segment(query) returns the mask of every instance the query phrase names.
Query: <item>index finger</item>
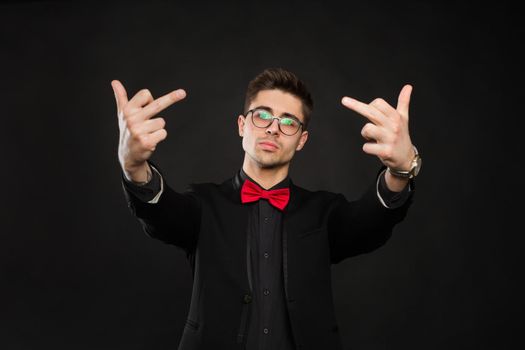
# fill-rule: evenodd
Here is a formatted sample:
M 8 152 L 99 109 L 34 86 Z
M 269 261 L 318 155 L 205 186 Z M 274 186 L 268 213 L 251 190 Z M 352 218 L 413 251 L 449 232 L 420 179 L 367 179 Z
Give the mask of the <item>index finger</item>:
M 152 117 L 168 107 L 173 104 L 185 98 L 186 93 L 183 89 L 179 89 L 171 92 L 156 99 L 143 108 L 141 112 L 140 111 L 140 116 L 144 119 L 148 119 Z
M 367 104 L 351 98 L 346 96 L 342 98 L 342 104 L 347 107 L 362 115 L 371 121 L 375 124 L 385 125 L 388 121 L 387 118 L 378 110 L 374 107 Z
M 111 83 L 114 93 L 118 110 L 120 111 L 127 102 L 128 102 L 127 93 L 124 87 L 121 82 L 117 80 L 113 80 Z

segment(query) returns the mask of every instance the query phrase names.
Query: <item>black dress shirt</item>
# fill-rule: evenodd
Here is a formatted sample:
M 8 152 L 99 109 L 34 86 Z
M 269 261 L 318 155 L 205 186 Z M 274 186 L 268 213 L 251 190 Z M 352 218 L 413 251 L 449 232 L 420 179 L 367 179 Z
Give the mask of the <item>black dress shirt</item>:
M 282 211 L 272 206 L 265 198 L 245 205 L 250 206 L 247 233 L 250 237 L 250 255 L 252 283 L 252 308 L 248 325 L 248 332 L 246 342 L 246 350 L 290 350 L 295 349 L 285 298 L 282 265 Z M 140 199 L 147 202 L 159 196 L 164 181 L 153 165 L 153 172 L 151 181 L 144 185 L 137 185 L 127 180 L 122 173 L 124 187 Z M 383 172 L 380 176 L 377 186 L 377 192 L 380 200 L 388 207 L 397 207 L 402 205 L 408 197 L 409 192 L 413 186 L 413 181 L 400 192 L 393 192 L 387 188 Z M 241 169 L 236 174 L 242 183 L 247 179 L 258 184 Z M 288 175 L 284 180 L 267 190 L 288 187 L 289 183 Z
M 252 303 L 253 307 L 251 311 L 246 350 L 291 350 L 295 349 L 285 298 L 282 265 L 282 212 L 273 206 L 265 198 L 258 201 L 245 204 L 251 207 L 248 222 L 248 235 L 250 235 L 250 253 L 251 269 L 253 278 Z M 287 176 L 283 181 L 266 190 L 284 188 L 289 186 L 289 177 Z M 238 174 L 242 183 L 247 179 L 262 187 L 241 169 Z

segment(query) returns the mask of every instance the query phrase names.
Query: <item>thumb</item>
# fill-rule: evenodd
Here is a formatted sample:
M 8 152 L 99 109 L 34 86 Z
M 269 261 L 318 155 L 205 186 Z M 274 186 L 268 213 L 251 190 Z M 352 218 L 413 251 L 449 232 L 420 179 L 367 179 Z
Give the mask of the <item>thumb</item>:
M 120 111 L 128 101 L 127 93 L 124 87 L 121 82 L 117 80 L 113 80 L 111 83 L 114 93 L 117 106 L 117 110 Z
M 404 118 L 408 119 L 409 113 L 409 107 L 410 99 L 413 88 L 410 84 L 406 84 L 402 89 L 399 95 L 398 99 L 398 103 L 396 109 Z

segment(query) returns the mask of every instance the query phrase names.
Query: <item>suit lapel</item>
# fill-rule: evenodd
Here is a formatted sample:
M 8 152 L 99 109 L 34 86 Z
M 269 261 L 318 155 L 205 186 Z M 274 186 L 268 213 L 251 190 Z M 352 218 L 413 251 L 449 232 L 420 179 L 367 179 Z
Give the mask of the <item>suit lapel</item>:
M 293 240 L 298 233 L 297 229 L 302 226 L 300 222 L 304 221 L 304 217 L 300 215 L 301 211 L 301 207 L 306 199 L 308 192 L 301 188 L 290 182 L 290 201 L 288 205 L 285 209 L 283 218 L 284 222 L 284 229 L 288 234 L 288 238 Z
M 285 217 L 285 218 L 290 216 L 294 214 L 296 210 L 300 207 L 300 205 L 303 200 L 304 195 L 301 189 L 295 185 L 291 179 L 290 180 L 290 199 L 288 204 L 284 211 Z

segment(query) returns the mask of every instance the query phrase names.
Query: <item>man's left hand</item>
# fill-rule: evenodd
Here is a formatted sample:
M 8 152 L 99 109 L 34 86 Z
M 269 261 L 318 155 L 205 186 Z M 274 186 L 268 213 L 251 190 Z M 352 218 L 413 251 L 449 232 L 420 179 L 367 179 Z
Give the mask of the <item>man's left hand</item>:
M 410 170 L 411 162 L 415 154 L 410 137 L 408 125 L 409 117 L 409 106 L 412 89 L 411 85 L 407 84 L 402 89 L 399 95 L 396 109 L 391 106 L 382 98 L 377 98 L 368 104 L 359 101 L 345 96 L 342 100 L 342 104 L 367 118 L 370 121 L 362 128 L 361 133 L 364 138 L 368 141 L 363 146 L 363 151 L 369 154 L 376 155 L 381 161 L 385 165 L 393 169 L 402 170 Z

